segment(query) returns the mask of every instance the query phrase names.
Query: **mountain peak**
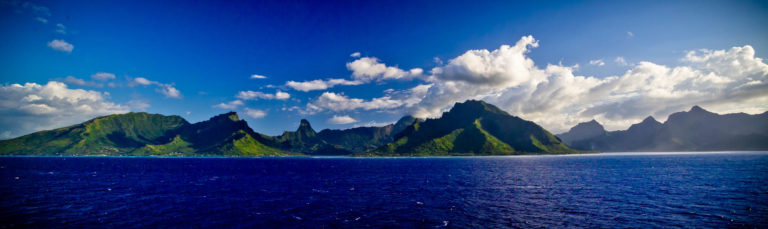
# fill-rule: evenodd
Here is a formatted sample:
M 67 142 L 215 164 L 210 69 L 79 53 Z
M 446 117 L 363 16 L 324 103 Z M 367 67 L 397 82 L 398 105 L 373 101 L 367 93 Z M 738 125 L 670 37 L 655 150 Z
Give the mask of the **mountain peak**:
M 316 132 L 315 131 L 311 126 L 308 120 L 304 119 L 301 119 L 299 127 L 297 130 L 297 133 L 302 133 L 305 135 L 309 134 L 310 135 L 314 136 Z
M 209 119 L 209 121 L 220 121 L 224 120 L 235 121 L 235 122 L 240 120 L 238 114 L 235 112 L 231 111 L 229 112 L 217 115 Z
M 487 103 L 481 100 L 467 100 L 462 103 L 459 102 L 455 103 L 453 107 L 448 113 L 454 113 L 475 114 L 479 114 L 482 112 L 486 112 L 498 114 L 508 115 L 506 112 L 495 106 Z
M 598 129 L 596 128 L 603 129 L 605 128 L 598 122 L 594 119 L 590 120 L 590 121 L 577 124 L 574 128 L 578 127 L 585 128 L 593 128 Z
M 304 119 L 302 119 L 301 118 L 300 123 L 299 129 L 304 128 L 310 128 L 310 129 L 312 128 L 308 120 Z
M 641 123 L 657 123 L 661 124 L 661 123 L 657 121 L 654 117 L 650 116 L 646 117 Z
M 689 111 L 689 112 L 698 113 L 710 113 L 710 112 L 704 109 L 697 105 L 694 105 Z

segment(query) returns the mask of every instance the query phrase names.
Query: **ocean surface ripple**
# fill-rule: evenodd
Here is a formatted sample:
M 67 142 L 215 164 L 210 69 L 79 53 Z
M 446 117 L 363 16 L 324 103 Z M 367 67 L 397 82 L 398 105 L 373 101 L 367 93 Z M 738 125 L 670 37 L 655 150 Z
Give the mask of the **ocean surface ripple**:
M 0 157 L 0 227 L 72 228 L 95 227 L 137 228 L 214 227 L 241 228 L 266 227 L 296 228 L 407 227 L 432 228 L 579 227 L 639 228 L 658 227 L 733 228 L 767 228 L 768 222 L 768 152 L 724 152 L 720 153 L 653 154 L 621 154 L 561 156 L 422 158 L 136 158 L 112 157 Z

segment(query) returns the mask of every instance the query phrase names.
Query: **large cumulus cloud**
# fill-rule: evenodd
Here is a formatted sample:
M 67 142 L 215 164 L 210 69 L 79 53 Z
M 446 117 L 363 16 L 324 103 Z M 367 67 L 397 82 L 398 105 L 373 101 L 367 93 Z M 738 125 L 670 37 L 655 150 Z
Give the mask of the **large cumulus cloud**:
M 649 115 L 662 119 L 673 112 L 684 110 L 696 104 L 717 112 L 734 112 L 738 111 L 757 112 L 768 110 L 768 92 L 767 88 L 768 67 L 749 45 L 723 50 L 703 50 L 691 51 L 681 59 L 681 66 L 672 67 L 648 62 L 640 62 L 621 75 L 604 77 L 578 76 L 573 66 L 549 65 L 543 68 L 537 67 L 526 54 L 539 43 L 530 36 L 525 36 L 513 46 L 504 45 L 495 50 L 471 50 L 432 70 L 434 84 L 422 101 L 410 111 L 417 117 L 435 117 L 454 103 L 470 99 L 483 99 L 497 105 L 511 113 L 536 122 L 555 132 L 562 131 L 579 122 L 595 118 L 606 124 L 609 129 L 623 129 Z
M 52 81 L 44 85 L 33 83 L 4 85 L 0 87 L 0 137 L 5 138 L 13 137 L 37 131 L 61 127 L 78 123 L 87 118 L 118 113 L 125 113 L 129 111 L 129 107 L 108 101 L 108 94 L 96 91 L 79 89 L 69 89 L 65 83 Z
M 721 113 L 740 112 L 758 113 L 768 110 L 768 67 L 749 45 L 733 47 L 725 50 L 710 50 L 704 49 L 691 51 L 681 58 L 679 66 L 667 66 L 646 61 L 628 63 L 621 58 L 623 65 L 630 68 L 623 74 L 599 77 L 578 75 L 578 67 L 548 64 L 543 66 L 537 65 L 527 54 L 540 44 L 531 36 L 524 36 L 513 45 L 503 45 L 494 50 L 470 50 L 430 70 L 429 74 L 425 74 L 419 69 L 408 71 L 385 65 L 373 57 L 360 58 L 346 65 L 356 82 L 367 82 L 391 79 L 416 79 L 427 83 L 413 89 L 401 91 L 400 96 L 386 95 L 368 100 L 353 98 L 343 94 L 327 92 L 307 104 L 307 110 L 316 111 L 382 110 L 391 112 L 399 110 L 421 118 L 437 117 L 455 103 L 471 99 L 481 99 L 496 105 L 511 113 L 536 122 L 554 132 L 561 132 L 580 122 L 596 119 L 605 124 L 608 129 L 624 129 L 650 115 L 663 120 L 671 113 L 688 109 L 694 105 L 700 105 L 712 111 Z

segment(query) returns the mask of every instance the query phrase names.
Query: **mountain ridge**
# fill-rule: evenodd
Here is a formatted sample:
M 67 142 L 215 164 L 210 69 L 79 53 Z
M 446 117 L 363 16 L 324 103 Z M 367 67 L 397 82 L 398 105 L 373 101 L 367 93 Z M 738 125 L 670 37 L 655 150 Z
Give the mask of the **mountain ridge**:
M 373 151 L 360 155 L 362 156 L 422 156 L 445 155 L 500 155 L 523 154 L 549 154 L 578 153 L 563 144 L 553 135 L 536 124 L 511 115 L 495 106 L 486 103 L 482 101 L 470 100 L 461 103 L 456 103 L 450 111 L 446 112 L 439 118 L 426 120 L 422 122 L 415 122 L 394 137 L 394 141 Z
M 324 129 L 317 133 L 306 119 L 301 119 L 296 131 L 286 131 L 278 136 L 270 136 L 259 133 L 250 128 L 245 120 L 241 120 L 236 112 L 227 112 L 196 123 L 190 123 L 178 115 L 166 115 L 135 112 L 97 117 L 75 125 L 37 132 L 12 139 L 0 140 L 0 155 L 104 155 L 127 156 L 267 156 L 302 155 L 406 156 L 467 155 L 556 154 L 589 151 L 682 151 L 705 150 L 768 150 L 768 111 L 755 115 L 737 113 L 720 115 L 696 106 L 687 111 L 672 113 L 663 124 L 650 116 L 624 130 L 608 132 L 595 120 L 576 125 L 567 132 L 555 136 L 537 124 L 511 115 L 495 106 L 482 101 L 468 100 L 457 104 L 439 118 L 422 120 L 406 115 L 394 123 L 382 126 L 358 127 L 340 130 Z
M 694 106 L 687 111 L 683 111 L 670 114 L 665 122 L 661 123 L 650 116 L 639 123 L 631 125 L 628 129 L 608 132 L 588 138 L 571 141 L 570 146 L 577 149 L 586 150 L 609 151 L 648 151 L 652 152 L 671 151 L 698 151 L 721 150 L 768 150 L 768 112 L 754 115 L 743 113 L 719 114 L 711 112 L 699 106 Z M 557 135 L 561 138 L 569 138 L 582 133 L 575 133 L 573 128 L 567 132 Z

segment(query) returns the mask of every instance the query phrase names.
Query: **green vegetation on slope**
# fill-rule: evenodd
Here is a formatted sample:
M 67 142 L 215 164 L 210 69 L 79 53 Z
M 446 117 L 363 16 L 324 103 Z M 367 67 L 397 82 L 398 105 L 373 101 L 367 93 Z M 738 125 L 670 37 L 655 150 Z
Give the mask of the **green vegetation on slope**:
M 424 156 L 447 155 L 500 155 L 523 154 L 555 154 L 578 153 L 563 144 L 553 135 L 534 123 L 510 115 L 494 106 L 481 101 L 468 101 L 464 103 L 458 103 L 448 112 L 444 113 L 441 118 L 427 120 L 423 122 L 416 122 L 395 136 L 394 142 L 361 155 L 366 156 Z
M 233 112 L 217 116 L 205 122 L 190 124 L 180 116 L 165 116 L 157 114 L 148 114 L 143 112 L 112 115 L 99 117 L 80 124 L 53 130 L 37 132 L 32 134 L 0 142 L 0 155 L 110 155 L 114 156 L 137 155 L 180 155 L 189 156 L 218 154 L 247 156 L 256 155 L 277 155 L 282 152 L 271 145 L 278 145 L 269 138 L 254 132 Z

